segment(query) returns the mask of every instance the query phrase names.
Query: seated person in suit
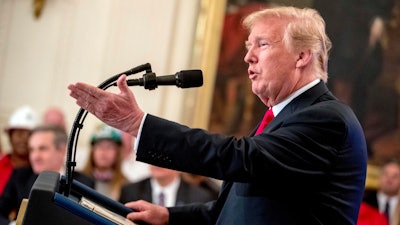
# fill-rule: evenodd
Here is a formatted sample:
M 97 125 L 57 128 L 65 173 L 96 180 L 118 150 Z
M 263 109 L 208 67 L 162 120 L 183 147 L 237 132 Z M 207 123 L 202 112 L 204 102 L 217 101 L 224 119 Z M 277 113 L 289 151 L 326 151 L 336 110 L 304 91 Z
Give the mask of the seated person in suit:
M 206 190 L 188 183 L 181 179 L 181 173 L 177 171 L 150 165 L 151 177 L 135 183 L 130 183 L 123 186 L 121 192 L 119 201 L 124 204 L 131 201 L 140 200 L 145 200 L 160 205 L 169 207 L 182 205 L 195 202 L 205 202 L 213 200 L 213 195 Z
M 46 170 L 51 171 L 63 172 L 64 161 L 66 152 L 67 135 L 64 129 L 60 127 L 52 125 L 47 125 L 43 126 L 40 126 L 33 129 L 28 141 L 29 151 L 29 160 L 32 166 L 13 170 L 11 177 L 5 187 L 3 194 L 0 198 L 0 225 L 6 225 L 10 223 L 9 216 L 13 210 L 18 210 L 22 200 L 25 198 L 29 198 L 30 191 L 39 173 L 40 173 Z M 94 183 L 90 178 L 76 172 L 73 178 L 88 186 L 94 188 Z
M 377 209 L 386 216 L 389 221 L 394 217 L 396 209 L 398 202 L 398 194 L 400 190 L 400 163 L 394 160 L 392 160 L 385 163 L 382 167 L 378 180 L 378 190 L 366 190 L 364 194 L 364 202 Z
M 384 214 L 380 213 L 377 208 L 373 207 L 368 204 L 364 202 L 362 202 L 360 206 L 360 209 L 357 222 L 357 225 L 389 225 L 388 221 Z
M 203 188 L 210 192 L 214 197 L 214 199 L 217 199 L 221 186 L 221 181 L 208 177 L 200 175 L 184 172 L 182 174 L 182 179 L 187 182 Z
M 122 157 L 123 159 L 121 165 L 121 169 L 124 175 L 128 180 L 130 182 L 137 182 L 149 177 L 150 177 L 150 173 L 149 164 L 141 162 L 136 160 L 136 155 L 133 150 L 134 146 L 135 139 L 131 134 L 124 132 L 121 133 L 122 137 Z

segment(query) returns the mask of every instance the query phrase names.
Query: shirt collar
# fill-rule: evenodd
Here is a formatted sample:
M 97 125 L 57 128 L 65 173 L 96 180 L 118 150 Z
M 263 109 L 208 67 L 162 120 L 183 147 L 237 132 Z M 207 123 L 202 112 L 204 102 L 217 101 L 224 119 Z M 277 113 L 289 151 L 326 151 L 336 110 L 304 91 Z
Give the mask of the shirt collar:
M 169 207 L 175 205 L 177 192 L 181 181 L 180 177 L 179 177 L 166 186 L 163 187 L 159 185 L 157 181 L 155 179 L 151 178 L 150 181 L 152 189 L 152 197 L 153 199 L 157 199 L 160 193 L 163 192 L 165 195 L 166 196 L 165 201 L 165 206 Z
M 317 79 L 307 84 L 301 88 L 294 92 L 284 100 L 271 108 L 273 112 L 275 117 L 282 111 L 284 107 L 288 104 L 295 98 L 316 85 L 320 82 L 320 79 Z

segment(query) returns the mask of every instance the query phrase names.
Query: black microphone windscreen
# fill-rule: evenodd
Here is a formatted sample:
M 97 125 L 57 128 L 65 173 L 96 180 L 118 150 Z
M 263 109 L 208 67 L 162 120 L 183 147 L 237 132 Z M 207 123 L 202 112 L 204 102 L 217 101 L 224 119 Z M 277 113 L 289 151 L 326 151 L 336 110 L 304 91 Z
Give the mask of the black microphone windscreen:
M 177 86 L 183 88 L 199 87 L 203 85 L 203 80 L 202 71 L 200 70 L 183 70 L 185 71 L 180 71 L 177 75 L 176 80 L 177 78 Z

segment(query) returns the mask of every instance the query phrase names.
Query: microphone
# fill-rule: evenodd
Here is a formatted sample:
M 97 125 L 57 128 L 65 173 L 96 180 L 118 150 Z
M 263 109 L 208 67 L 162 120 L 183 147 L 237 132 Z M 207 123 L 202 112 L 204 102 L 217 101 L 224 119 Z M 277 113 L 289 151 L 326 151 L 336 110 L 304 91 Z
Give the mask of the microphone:
M 153 90 L 159 85 L 175 85 L 181 88 L 186 88 L 199 87 L 203 85 L 203 79 L 201 70 L 183 70 L 178 72 L 174 75 L 159 76 L 157 77 L 155 73 L 147 73 L 143 75 L 143 78 L 127 80 L 128 86 L 144 86 L 145 89 Z

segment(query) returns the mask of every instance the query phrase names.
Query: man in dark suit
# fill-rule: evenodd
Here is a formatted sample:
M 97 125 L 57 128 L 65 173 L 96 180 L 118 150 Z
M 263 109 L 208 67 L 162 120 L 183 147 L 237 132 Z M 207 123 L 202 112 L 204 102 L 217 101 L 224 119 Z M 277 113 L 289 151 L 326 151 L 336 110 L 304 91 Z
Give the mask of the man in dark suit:
M 211 193 L 202 188 L 193 185 L 181 179 L 181 173 L 178 171 L 159 167 L 151 165 L 150 168 L 151 177 L 138 182 L 126 184 L 122 187 L 119 202 L 124 203 L 139 200 L 143 200 L 168 207 L 175 206 L 180 206 L 191 203 L 200 202 L 207 202 L 215 199 Z
M 126 83 L 126 76 L 119 77 L 117 84 L 120 90 L 120 94 L 114 94 L 84 83 L 69 85 L 70 95 L 77 100 L 77 104 L 92 113 L 105 122 L 137 137 L 137 160 L 160 166 L 216 178 L 225 181 L 218 199 L 209 203 L 166 208 L 143 201 L 130 202 L 125 205 L 136 210 L 126 216 L 133 221 L 144 221 L 151 224 L 207 224 L 230 225 L 234 224 L 269 225 L 356 225 L 365 182 L 367 158 L 365 139 L 360 124 L 350 108 L 336 99 L 326 87 L 328 54 L 331 44 L 325 32 L 324 21 L 315 10 L 289 7 L 277 7 L 256 12 L 248 16 L 243 23 L 250 32 L 246 45 L 248 51 L 244 59 L 249 65 L 248 72 L 252 85 L 252 90 L 269 109 L 266 118 L 274 117 L 270 123 L 263 122 L 265 127 L 260 127 L 248 137 L 238 139 L 217 134 L 212 134 L 201 129 L 191 129 L 185 126 L 144 113 L 140 108 Z
M 66 151 L 67 135 L 64 128 L 52 125 L 46 125 L 44 126 L 40 126 L 33 129 L 28 141 L 29 153 L 29 160 L 31 164 L 31 167 L 21 168 L 13 170 L 11 177 L 5 187 L 3 195 L 0 198 L 0 225 L 5 225 L 9 224 L 9 215 L 14 210 L 18 211 L 19 206 L 24 198 L 28 198 L 30 193 L 31 188 L 36 180 L 38 174 L 46 170 L 51 171 L 62 172 Z M 75 171 L 74 178 L 84 184 L 90 187 L 94 188 L 94 181 L 90 178 Z
M 400 163 L 394 160 L 393 161 L 389 161 L 384 164 L 383 165 L 379 175 L 378 184 L 378 190 L 365 190 L 364 195 L 363 201 L 369 205 L 373 207 L 386 216 L 389 221 L 393 220 L 396 214 L 396 210 L 398 203 L 398 197 L 400 189 Z

